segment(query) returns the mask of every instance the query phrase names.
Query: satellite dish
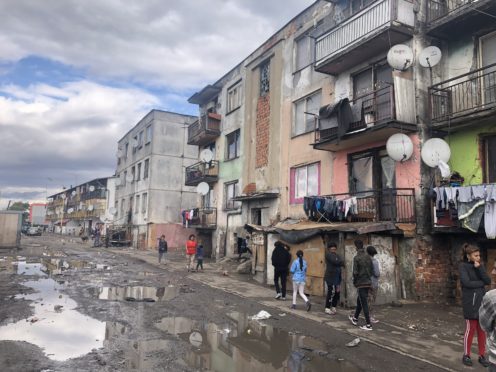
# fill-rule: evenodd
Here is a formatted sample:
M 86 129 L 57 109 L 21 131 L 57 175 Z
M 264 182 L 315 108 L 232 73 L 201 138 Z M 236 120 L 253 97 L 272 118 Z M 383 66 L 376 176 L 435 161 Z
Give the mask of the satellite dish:
M 212 151 L 208 149 L 205 149 L 201 151 L 200 156 L 200 160 L 204 162 L 210 162 L 213 158 L 213 153 Z
M 386 145 L 386 149 L 388 154 L 393 160 L 398 161 L 405 161 L 409 159 L 413 153 L 413 144 L 410 138 L 406 135 L 402 133 L 396 133 L 391 136 L 387 141 Z
M 202 345 L 203 341 L 203 338 L 200 332 L 196 331 L 192 331 L 189 336 L 189 341 L 191 345 L 198 348 Z
M 197 192 L 198 193 L 202 195 L 206 195 L 209 193 L 210 189 L 209 184 L 205 182 L 200 182 L 202 183 L 199 183 L 196 190 Z
M 446 163 L 450 160 L 451 152 L 449 145 L 442 139 L 438 138 L 433 138 L 426 141 L 423 146 L 421 152 L 421 157 L 425 164 L 429 166 L 434 168 L 438 166 L 440 161 Z
M 393 69 L 403 71 L 407 70 L 413 63 L 413 53 L 412 49 L 408 46 L 403 44 L 398 44 L 391 47 L 387 55 L 387 59 L 388 63 Z
M 126 181 L 128 182 L 132 182 L 134 179 L 133 175 L 130 173 L 129 172 L 126 176 Z
M 89 211 L 93 211 L 94 207 L 93 205 L 89 205 L 87 209 Z
M 429 46 L 422 50 L 419 55 L 419 62 L 421 66 L 430 68 L 436 66 L 440 61 L 442 56 L 442 52 L 441 51 L 438 47 L 434 46 Z
M 71 194 L 72 196 L 76 196 L 76 191 L 72 191 Z
M 116 215 L 117 211 L 118 210 L 114 207 L 110 207 L 109 210 L 108 210 L 111 215 Z
M 74 209 L 73 208 L 69 208 L 67 211 L 67 213 L 73 213 Z
M 91 192 L 95 191 L 95 187 L 92 185 L 90 186 L 89 187 L 89 191 Z

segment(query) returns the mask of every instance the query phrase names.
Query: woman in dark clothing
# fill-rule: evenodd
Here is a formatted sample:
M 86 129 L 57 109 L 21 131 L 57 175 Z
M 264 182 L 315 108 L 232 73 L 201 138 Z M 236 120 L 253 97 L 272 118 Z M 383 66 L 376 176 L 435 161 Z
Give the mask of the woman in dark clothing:
M 272 254 L 271 260 L 274 267 L 274 282 L 276 290 L 276 299 L 286 300 L 286 285 L 289 268 L 288 268 L 291 261 L 291 255 L 287 246 L 285 246 L 281 241 L 276 241 L 274 245 L 274 250 Z M 279 279 L 281 282 L 281 286 L 279 286 Z
M 336 307 L 340 298 L 341 276 L 341 269 L 344 265 L 343 261 L 340 256 L 336 253 L 337 249 L 336 243 L 330 242 L 325 253 L 326 269 L 324 278 L 327 286 L 327 294 L 325 306 L 325 313 L 327 314 L 336 315 Z
M 482 299 L 486 291 L 485 286 L 490 284 L 491 281 L 480 261 L 480 252 L 479 247 L 465 243 L 463 246 L 463 262 L 460 263 L 459 267 L 462 292 L 462 298 L 463 314 L 466 321 L 466 329 L 464 337 L 464 353 L 462 361 L 464 365 L 470 366 L 473 364 L 470 356 L 473 337 L 475 332 L 477 332 L 479 355 L 478 361 L 485 367 L 489 366 L 489 363 L 485 357 L 485 352 L 486 336 L 479 323 L 479 309 L 481 305 Z

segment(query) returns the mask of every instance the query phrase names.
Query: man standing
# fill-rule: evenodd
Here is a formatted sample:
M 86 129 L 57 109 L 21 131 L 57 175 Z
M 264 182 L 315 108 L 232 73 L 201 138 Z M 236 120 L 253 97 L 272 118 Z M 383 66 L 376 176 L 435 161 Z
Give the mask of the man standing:
M 350 315 L 349 318 L 353 325 L 358 325 L 358 318 L 363 308 L 363 310 L 366 321 L 366 325 L 359 327 L 364 330 L 372 330 L 368 305 L 368 293 L 371 286 L 371 278 L 373 274 L 373 264 L 370 256 L 365 252 L 362 240 L 355 240 L 355 244 L 357 252 L 353 260 L 353 283 L 358 292 L 356 309 L 355 310 L 354 316 Z
M 482 303 L 479 309 L 479 323 L 481 327 L 486 333 L 486 344 L 489 362 L 490 362 L 489 369 L 490 372 L 496 372 L 496 289 L 488 291 L 483 298 Z
M 326 269 L 324 278 L 327 286 L 327 294 L 325 306 L 325 313 L 327 314 L 336 315 L 336 307 L 339 301 L 340 297 L 341 275 L 341 269 L 344 265 L 343 261 L 337 253 L 337 245 L 333 242 L 329 242 L 327 248 L 325 255 Z
M 276 241 L 274 244 L 274 250 L 272 254 L 271 260 L 274 267 L 274 282 L 276 290 L 276 294 L 275 298 L 285 300 L 286 298 L 286 284 L 288 273 L 288 267 L 291 261 L 291 256 L 289 252 L 289 248 L 280 241 Z M 279 286 L 279 278 L 281 281 L 281 286 Z
M 159 255 L 158 258 L 158 262 L 160 265 L 163 256 L 167 251 L 168 247 L 167 242 L 165 239 L 165 235 L 161 235 L 158 242 L 158 251 Z

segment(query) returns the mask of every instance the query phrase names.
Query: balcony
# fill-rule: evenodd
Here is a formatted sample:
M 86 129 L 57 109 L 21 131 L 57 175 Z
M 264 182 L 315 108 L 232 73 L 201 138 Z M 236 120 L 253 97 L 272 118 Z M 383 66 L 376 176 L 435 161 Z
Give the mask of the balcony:
M 348 69 L 381 53 L 388 51 L 391 45 L 404 42 L 412 37 L 415 18 L 413 10 L 413 3 L 405 0 L 378 0 L 324 34 L 317 38 L 315 46 L 315 71 L 336 75 Z
M 218 181 L 219 169 L 219 162 L 214 160 L 206 163 L 202 162 L 197 163 L 186 168 L 185 173 L 185 186 L 195 186 L 202 182 L 212 183 Z
M 193 219 L 189 220 L 188 227 L 199 229 L 216 229 L 217 223 L 217 208 L 201 208 L 197 210 L 198 212 Z
M 484 124 L 484 121 L 488 121 L 494 118 L 496 106 L 496 63 L 453 78 L 432 86 L 429 89 L 431 125 L 435 128 L 441 128 L 449 126 L 453 129 L 462 128 L 468 125 L 476 119 L 478 124 Z
M 396 112 L 395 103 L 395 92 L 394 85 L 388 85 L 384 87 L 361 96 L 350 102 L 351 118 L 351 123 L 342 123 L 319 119 L 319 123 L 314 133 L 314 141 L 313 145 L 314 149 L 328 151 L 338 151 L 374 142 L 387 140 L 391 135 L 399 132 L 410 133 L 417 131 L 417 125 L 400 121 Z M 405 106 L 400 108 L 399 112 L 403 114 L 411 108 Z M 404 117 L 412 115 L 409 114 Z
M 106 189 L 97 189 L 93 191 L 88 191 L 82 194 L 81 195 L 80 200 L 82 201 L 86 201 L 92 199 L 106 199 Z
M 221 115 L 214 113 L 209 113 L 200 117 L 200 119 L 191 124 L 188 128 L 188 144 L 191 145 L 203 146 L 208 144 L 215 140 L 220 135 L 221 131 Z
M 416 223 L 415 197 L 415 193 L 414 189 L 404 188 L 390 188 L 392 189 L 375 190 L 352 193 L 344 193 L 321 196 L 317 197 L 334 200 L 348 200 L 351 198 L 356 198 L 356 211 L 351 209 L 347 216 L 342 218 L 335 218 L 323 210 L 314 212 L 309 218 L 321 222 L 331 222 L 335 221 L 344 223 L 349 222 L 381 222 L 404 223 Z
M 471 35 L 475 33 L 479 30 L 491 29 L 495 29 L 495 19 L 487 14 L 496 14 L 496 2 L 493 0 L 428 0 L 427 5 L 427 33 L 437 37 L 454 39 L 463 35 Z

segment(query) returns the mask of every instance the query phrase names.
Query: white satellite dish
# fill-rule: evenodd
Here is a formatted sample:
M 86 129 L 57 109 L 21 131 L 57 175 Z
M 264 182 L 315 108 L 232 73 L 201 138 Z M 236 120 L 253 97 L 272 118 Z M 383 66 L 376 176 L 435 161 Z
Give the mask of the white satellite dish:
M 413 63 L 413 53 L 412 49 L 408 46 L 403 44 L 398 44 L 391 47 L 387 55 L 387 59 L 388 63 L 393 69 L 403 71 L 407 70 Z
M 117 211 L 118 210 L 114 207 L 110 207 L 108 211 L 111 215 L 116 215 Z
M 201 151 L 200 156 L 200 160 L 204 162 L 208 162 L 212 161 L 213 157 L 213 153 L 212 151 L 208 149 L 205 149 Z
M 440 49 L 438 47 L 434 46 L 429 46 L 422 50 L 419 55 L 419 62 L 421 66 L 431 68 L 437 65 L 440 61 L 442 57 L 442 53 Z
M 89 185 L 89 191 L 91 192 L 95 191 L 95 186 L 91 185 L 90 187 Z
M 451 152 L 449 145 L 443 139 L 437 138 L 433 138 L 426 141 L 423 146 L 421 152 L 421 157 L 425 164 L 429 166 L 434 168 L 438 166 L 440 161 L 446 163 L 450 160 Z
M 69 208 L 67 211 L 68 214 L 69 212 L 69 214 L 74 212 L 74 209 L 73 208 Z
M 71 194 L 72 196 L 76 196 L 76 191 L 72 191 Z
M 93 211 L 94 207 L 92 204 L 90 204 L 87 209 L 89 211 Z
M 210 189 L 209 184 L 205 182 L 200 182 L 202 183 L 199 183 L 196 190 L 197 192 L 198 193 L 202 195 L 206 195 L 209 193 Z
M 134 179 L 133 175 L 130 173 L 129 172 L 126 176 L 126 181 L 128 182 L 132 182 Z
M 398 161 L 405 161 L 409 159 L 413 153 L 413 144 L 410 138 L 406 135 L 402 133 L 396 133 L 391 136 L 387 141 L 386 145 L 386 149 L 388 154 L 393 160 Z

